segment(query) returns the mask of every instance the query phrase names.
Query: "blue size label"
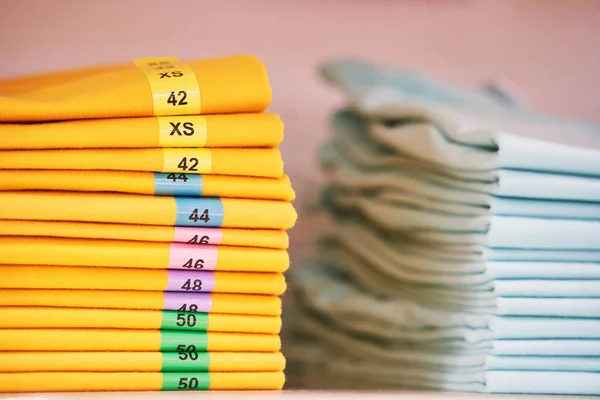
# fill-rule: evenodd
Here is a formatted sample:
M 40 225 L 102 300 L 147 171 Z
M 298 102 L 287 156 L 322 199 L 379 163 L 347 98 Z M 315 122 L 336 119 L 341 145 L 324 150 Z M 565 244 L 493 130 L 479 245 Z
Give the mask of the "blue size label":
M 202 176 L 196 174 L 174 173 L 154 173 L 154 195 L 179 196 L 202 196 Z
M 216 227 L 222 227 L 224 216 L 224 210 L 222 202 L 219 198 L 194 198 L 176 197 L 177 216 L 175 226 L 193 226 Z

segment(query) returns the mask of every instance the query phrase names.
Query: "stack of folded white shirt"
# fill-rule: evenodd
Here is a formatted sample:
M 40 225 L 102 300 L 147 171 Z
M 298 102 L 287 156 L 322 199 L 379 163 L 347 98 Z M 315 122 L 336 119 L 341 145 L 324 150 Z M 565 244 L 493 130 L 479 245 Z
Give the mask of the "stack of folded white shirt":
M 294 340 L 288 349 L 290 375 L 296 374 L 313 387 L 358 388 L 397 388 L 502 393 L 571 394 L 600 395 L 600 127 L 536 116 L 521 111 L 504 98 L 444 87 L 405 72 L 379 69 L 363 64 L 343 62 L 326 65 L 324 75 L 343 89 L 349 97 L 349 109 L 337 112 L 333 119 L 334 139 L 324 147 L 321 157 L 329 180 L 323 201 L 335 224 L 322 240 L 317 261 L 292 271 L 291 278 L 296 300 L 296 317 L 291 321 Z

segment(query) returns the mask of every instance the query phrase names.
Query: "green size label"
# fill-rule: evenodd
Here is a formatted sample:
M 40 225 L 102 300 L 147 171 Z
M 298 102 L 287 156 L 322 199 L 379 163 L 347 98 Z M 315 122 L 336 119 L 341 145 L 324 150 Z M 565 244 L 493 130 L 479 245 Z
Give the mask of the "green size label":
M 206 352 L 199 352 L 194 345 L 180 345 L 178 351 L 174 353 L 170 352 L 162 354 L 162 371 L 165 372 L 191 371 L 204 372 L 208 372 L 210 369 L 210 355 Z
M 209 318 L 207 313 L 201 313 L 178 311 L 162 311 L 162 320 L 161 329 L 180 330 L 186 330 L 207 331 L 209 326 Z
M 171 372 L 162 373 L 163 381 L 162 386 L 162 390 L 208 390 L 210 387 L 210 374 L 206 372 L 192 373 Z
M 193 332 L 171 331 L 162 330 L 164 331 L 160 331 L 161 337 L 160 352 L 176 352 L 180 351 L 182 345 L 187 347 L 191 345 L 195 346 L 197 351 L 208 351 L 208 334 L 204 332 Z

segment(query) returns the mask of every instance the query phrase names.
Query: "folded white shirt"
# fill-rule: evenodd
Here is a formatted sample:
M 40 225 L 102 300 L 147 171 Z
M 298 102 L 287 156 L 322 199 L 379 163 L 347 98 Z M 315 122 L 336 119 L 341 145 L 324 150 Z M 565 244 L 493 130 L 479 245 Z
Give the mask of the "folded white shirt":
M 555 356 L 600 357 L 600 340 L 596 339 L 578 339 L 576 340 L 544 339 L 542 340 L 494 340 L 491 354 L 497 355 L 518 356 Z
M 398 121 L 421 121 L 421 130 L 409 134 L 403 131 L 404 124 L 377 124 L 368 131 L 381 142 L 411 157 L 448 168 L 487 173 L 493 178 L 495 170 L 503 168 L 590 175 L 600 175 L 600 166 L 597 162 L 600 145 L 600 129 L 594 125 L 554 118 L 542 117 L 501 107 L 483 107 L 476 102 L 451 103 L 427 96 L 394 90 L 385 79 L 376 84 L 363 86 L 360 90 L 350 92 L 349 103 L 366 117 Z M 342 79 L 336 81 L 342 87 L 347 86 L 348 80 Z
M 486 370 L 511 370 L 524 371 L 528 370 L 539 371 L 570 371 L 593 372 L 600 372 L 600 357 L 552 357 L 510 356 L 488 356 L 486 359 Z
M 488 371 L 486 375 L 486 391 L 490 393 L 538 394 L 567 395 L 575 394 L 582 395 L 600 395 L 600 373 L 595 372 L 535 371 L 527 371 L 518 370 L 514 371 Z
M 372 292 L 390 296 L 399 295 L 425 303 L 435 304 L 439 307 L 460 310 L 482 310 L 495 306 L 495 298 L 501 296 L 524 297 L 600 297 L 600 265 L 580 263 L 516 262 L 497 262 L 485 260 L 485 255 L 478 246 L 464 246 L 460 252 L 450 246 L 437 246 L 398 236 L 393 240 L 380 235 L 365 226 L 348 219 L 340 219 L 321 242 L 320 257 L 330 263 L 342 266 L 355 280 L 357 284 Z M 579 271 L 573 275 L 569 271 Z
M 600 298 L 568 298 L 567 300 L 563 298 L 507 297 L 498 297 L 496 300 L 496 315 L 519 316 L 534 316 L 557 317 L 572 317 L 595 318 L 600 318 Z
M 418 298 L 413 299 L 391 298 L 386 299 L 375 296 L 372 291 L 364 292 L 353 285 L 349 277 L 336 273 L 335 267 L 319 264 L 311 264 L 291 273 L 295 283 L 295 291 L 305 306 L 347 328 L 364 334 L 387 335 L 398 339 L 405 334 L 411 334 L 405 338 L 418 340 L 421 334 L 423 340 L 443 340 L 452 337 L 446 334 L 457 335 L 470 344 L 494 339 L 600 339 L 600 318 L 574 318 L 535 316 L 500 316 L 495 310 L 495 298 L 490 299 L 494 306 L 485 312 L 459 312 L 428 306 Z M 519 298 L 523 304 L 527 304 L 528 298 Z M 563 299 L 566 308 L 571 299 Z
M 370 124 L 366 120 L 347 110 L 340 110 L 333 118 L 334 140 L 325 145 L 320 154 L 321 162 L 333 184 L 353 185 L 374 188 L 394 188 L 437 199 L 478 204 L 487 204 L 489 196 L 537 199 L 585 201 L 600 201 L 600 189 L 597 184 L 598 178 L 576 175 L 566 175 L 562 172 L 530 171 L 503 169 L 495 170 L 492 178 L 487 172 L 484 176 L 470 170 L 456 170 L 412 158 L 405 153 L 395 151 L 377 141 L 369 131 Z M 407 124 L 402 126 L 403 131 L 409 131 L 413 128 L 418 131 L 419 125 Z M 455 197 L 462 192 L 462 197 Z
M 417 238 L 442 240 L 485 244 L 491 247 L 509 247 L 533 249 L 574 250 L 584 249 L 589 250 L 600 250 L 600 220 L 586 220 L 559 218 L 558 214 L 551 218 L 512 217 L 489 214 L 485 215 L 459 215 L 452 213 L 439 212 L 429 209 L 397 203 L 393 203 L 377 197 L 362 196 L 355 193 L 330 190 L 327 194 L 326 201 L 330 208 L 335 208 L 347 213 L 358 212 L 367 220 L 381 229 L 396 232 L 409 233 Z M 561 236 L 555 233 L 561 231 Z
M 487 247 L 484 251 L 484 257 L 488 262 L 486 264 L 489 272 L 489 261 L 498 261 L 529 262 L 554 262 L 557 264 L 563 264 L 568 263 L 571 265 L 585 263 L 600 263 L 600 251 L 596 250 L 578 250 L 564 249 L 550 250 L 528 249 L 500 248 L 493 248 Z M 573 277 L 568 279 L 577 279 L 575 274 Z M 546 278 L 552 278 L 549 274 Z
M 534 280 L 530 279 L 508 280 L 495 280 L 493 284 L 495 295 L 499 297 L 515 297 L 519 298 L 528 297 L 533 297 L 569 298 L 569 302 L 572 298 L 581 298 L 600 299 L 600 280 L 567 280 L 545 279 Z M 600 307 L 597 311 L 600 312 Z
M 544 279 L 581 280 L 585 279 L 600 280 L 600 264 L 594 263 L 572 262 L 573 263 L 557 262 L 518 262 L 489 261 L 485 263 L 487 267 L 486 272 L 491 277 L 495 279 Z
M 342 377 L 350 378 L 359 375 L 379 389 L 389 387 L 420 388 L 469 392 L 512 393 L 515 387 L 501 380 L 504 375 L 495 374 L 496 371 L 508 372 L 533 372 L 538 379 L 554 375 L 547 372 L 560 372 L 572 379 L 568 382 L 561 378 L 551 389 L 559 393 L 579 393 L 578 385 L 584 385 L 586 394 L 596 394 L 596 387 L 589 385 L 590 377 L 600 377 L 600 357 L 583 357 L 543 356 L 515 356 L 480 354 L 462 355 L 456 351 L 436 352 L 431 349 L 411 347 L 407 346 L 390 348 L 382 344 L 359 340 L 325 329 L 318 323 L 308 330 L 308 337 L 313 336 L 313 343 L 319 343 L 318 347 L 309 347 L 294 348 L 287 353 L 289 362 L 292 366 L 299 361 L 312 364 L 311 370 L 317 370 L 326 374 L 333 368 Z M 544 391 L 550 387 L 536 384 L 530 385 L 521 385 L 518 392 L 529 393 L 553 393 Z M 534 345 L 545 341 L 541 340 L 529 340 L 527 344 Z M 554 348 L 566 344 L 551 340 Z M 512 343 L 525 341 L 511 340 Z

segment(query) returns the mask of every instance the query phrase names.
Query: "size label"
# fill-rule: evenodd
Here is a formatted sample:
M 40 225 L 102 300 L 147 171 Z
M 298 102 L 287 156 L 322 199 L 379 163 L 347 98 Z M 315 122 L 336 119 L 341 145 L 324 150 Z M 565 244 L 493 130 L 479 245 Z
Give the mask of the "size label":
M 154 173 L 154 195 L 175 196 L 201 196 L 203 187 L 202 176 L 197 174 L 177 173 Z
M 162 385 L 162 391 L 173 390 L 209 390 L 210 386 L 210 373 L 206 372 L 163 372 L 162 375 L 163 380 Z
M 176 311 L 162 311 L 162 323 L 160 329 L 175 330 L 185 330 L 208 331 L 209 327 L 209 318 L 207 313 Z
M 171 353 L 162 353 L 162 371 L 165 372 L 171 371 L 172 372 L 186 372 L 190 371 L 207 372 L 210 370 L 210 353 L 206 352 L 200 352 L 192 345 L 185 347 L 182 345 L 177 353 L 169 352 Z
M 167 284 L 166 291 L 193 292 L 211 292 L 215 289 L 216 281 L 214 272 L 193 271 L 167 270 Z
M 193 70 L 189 67 L 178 62 L 178 59 L 173 57 L 156 58 L 140 59 L 134 60 L 134 64 L 144 72 L 150 85 L 152 93 L 154 110 L 153 115 L 157 116 L 168 115 L 194 115 L 201 114 L 201 97 L 198 82 Z
M 203 244 L 218 245 L 222 243 L 223 235 L 222 229 L 216 228 L 206 228 L 184 227 L 175 227 L 174 242 L 181 242 L 189 244 Z
M 212 154 L 210 149 L 190 149 L 162 148 L 164 156 L 162 172 L 176 173 L 177 172 L 191 174 L 207 174 L 211 173 L 212 167 Z
M 207 138 L 207 127 L 206 118 L 202 116 L 171 116 L 169 117 L 157 117 L 159 129 L 159 147 L 205 147 Z
M 202 351 L 208 350 L 208 333 L 202 332 L 192 332 L 170 331 L 159 331 L 161 340 L 160 347 L 160 352 L 176 352 L 182 346 L 189 347 L 187 346 L 193 345 L 197 350 Z
M 169 269 L 207 270 L 215 270 L 218 262 L 218 251 L 216 246 L 209 245 L 197 246 L 193 246 L 188 244 L 178 243 L 170 243 L 170 254 L 169 263 L 167 267 Z
M 163 308 L 166 310 L 185 311 L 194 312 L 202 312 L 209 313 L 212 309 L 212 301 L 211 294 L 207 293 L 196 293 L 174 292 L 164 292 L 164 304 Z
M 188 226 L 219 227 L 223 224 L 224 216 L 224 210 L 222 202 L 219 198 L 197 198 L 175 197 L 177 214 L 175 224 L 177 226 Z

